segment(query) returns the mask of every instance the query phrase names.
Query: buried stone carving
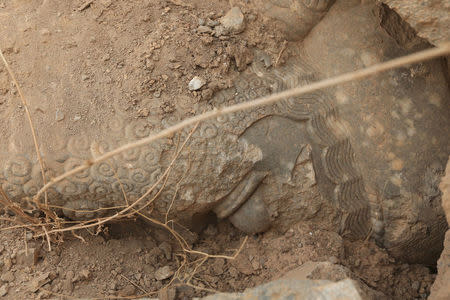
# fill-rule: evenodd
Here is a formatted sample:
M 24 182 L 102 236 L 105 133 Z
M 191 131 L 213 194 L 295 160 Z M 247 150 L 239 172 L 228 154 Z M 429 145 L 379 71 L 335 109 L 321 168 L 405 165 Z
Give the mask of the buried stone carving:
M 188 225 L 193 217 L 213 211 L 221 218 L 229 217 L 234 225 L 249 233 L 264 231 L 271 225 L 282 228 L 306 218 L 321 218 L 334 223 L 341 234 L 362 239 L 371 234 L 394 255 L 408 261 L 431 263 L 438 255 L 446 226 L 440 202 L 438 183 L 449 153 L 449 92 L 440 61 L 436 60 L 388 72 L 366 80 L 287 99 L 277 104 L 224 116 L 200 124 L 173 165 L 161 193 L 157 193 L 162 183 L 142 202 L 143 206 L 157 196 L 151 205 L 155 214 L 164 215 L 171 206 L 170 217 Z M 306 1 L 295 1 L 271 1 L 271 11 L 290 9 L 292 15 L 282 17 L 285 24 L 299 24 L 292 36 L 300 40 L 297 53 L 282 67 L 268 68 L 257 60 L 235 80 L 233 87 L 217 93 L 207 104 L 217 108 L 251 99 L 373 64 L 412 52 L 428 45 L 412 42 L 413 48 L 403 48 L 380 24 L 380 8 L 370 1 Z M 49 206 L 73 219 L 83 219 L 104 215 L 132 203 L 151 188 L 168 168 L 180 144 L 190 132 L 186 129 L 178 135 L 124 153 L 70 177 L 51 188 L 48 195 Z M 96 129 L 85 123 L 81 133 L 73 135 L 62 126 L 42 150 L 48 179 L 118 146 L 147 136 L 175 123 L 185 116 L 175 115 L 161 119 L 155 115 L 136 120 L 117 113 L 116 118 L 102 121 Z M 35 193 L 42 184 L 37 159 L 30 144 L 15 144 L 14 134 L 10 136 L 8 149 L 3 145 L 0 162 L 4 167 L 0 182 L 9 196 L 19 202 Z M 282 14 L 269 15 L 278 19 Z

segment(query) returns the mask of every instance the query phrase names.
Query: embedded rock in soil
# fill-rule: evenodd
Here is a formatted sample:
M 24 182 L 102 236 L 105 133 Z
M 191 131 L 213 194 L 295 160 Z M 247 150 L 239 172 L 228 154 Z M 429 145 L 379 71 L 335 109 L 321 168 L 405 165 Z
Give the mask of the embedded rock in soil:
M 170 266 L 166 266 L 159 268 L 155 273 L 155 278 L 160 281 L 166 279 L 170 278 L 174 273 L 174 272 Z
M 364 295 L 364 299 L 371 299 L 375 300 L 380 299 L 385 299 L 386 297 L 382 292 L 371 289 L 346 267 L 326 261 L 324 262 L 319 262 L 307 261 L 299 267 L 286 273 L 281 279 L 312 280 L 327 280 L 335 282 L 347 279 L 351 279 L 357 285 L 359 289 Z
M 196 76 L 189 82 L 188 87 L 190 91 L 194 91 L 198 90 L 203 87 L 206 83 L 206 82 L 203 78 Z
M 427 40 L 436 46 L 441 43 L 450 41 L 450 2 L 447 0 L 431 0 L 427 1 L 419 0 L 378 0 L 387 4 L 392 9 L 398 13 L 402 18 L 405 21 L 413 27 L 419 36 Z
M 38 257 L 37 257 L 39 253 L 38 252 L 35 248 L 29 248 L 27 249 L 21 250 L 17 253 L 16 258 L 17 264 L 21 265 L 25 267 L 27 266 L 30 267 L 34 265 Z
M 244 18 L 244 16 L 239 7 L 233 7 L 227 12 L 225 16 L 220 19 L 220 22 L 226 31 L 233 33 L 239 33 L 243 31 L 245 27 Z
M 228 294 L 224 293 L 217 294 L 205 297 L 204 300 L 233 300 L 256 299 L 300 299 L 311 300 L 315 299 L 334 300 L 351 299 L 356 300 L 361 299 L 365 299 L 365 295 L 360 292 L 356 283 L 349 279 L 344 280 L 337 282 L 332 282 L 324 280 L 305 280 L 285 279 L 272 282 L 249 289 L 242 293 L 232 293 Z
M 0 297 L 1 297 L 5 296 L 8 292 L 8 284 L 5 284 L 1 286 L 0 289 Z
M 442 252 L 437 264 L 438 271 L 438 275 L 431 289 L 430 300 L 437 299 L 450 299 L 450 234 L 450 230 L 448 230 L 445 236 L 444 245 L 444 249 Z M 450 159 L 446 169 L 446 175 L 442 179 L 440 186 L 442 193 L 442 205 L 446 214 L 448 224 L 450 224 Z

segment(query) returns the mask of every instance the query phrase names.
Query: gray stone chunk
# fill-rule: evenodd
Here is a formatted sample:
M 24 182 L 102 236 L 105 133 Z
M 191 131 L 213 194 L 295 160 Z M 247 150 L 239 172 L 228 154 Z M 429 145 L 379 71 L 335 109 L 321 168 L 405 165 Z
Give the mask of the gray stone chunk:
M 355 299 L 353 300 L 363 299 L 359 293 L 354 281 L 348 279 L 337 282 L 333 282 L 320 280 L 316 281 L 310 280 L 295 280 L 289 279 L 287 280 L 280 280 L 261 285 L 255 288 L 246 290 L 244 293 L 233 293 L 227 294 L 225 293 L 217 294 L 205 297 L 204 300 L 229 300 L 252 299 L 303 299 L 307 300 L 318 299 L 328 300 L 341 299 Z
M 5 284 L 4 285 L 0 287 L 0 297 L 1 297 L 5 296 L 8 292 L 8 286 L 9 285 Z
M 170 278 L 174 273 L 174 271 L 169 267 L 171 266 L 165 266 L 159 269 L 155 272 L 155 278 L 160 281 L 166 279 Z
M 432 44 L 436 45 L 450 40 L 450 1 L 446 0 L 435 0 L 431 1 L 415 0 L 383 0 L 382 2 L 386 3 L 389 7 L 395 11 L 409 24 L 414 28 L 419 36 L 426 39 Z
M 239 7 L 233 7 L 232 9 L 228 11 L 226 15 L 220 19 L 220 23 L 225 27 L 225 29 L 233 33 L 239 33 L 243 31 L 245 27 L 244 18 L 244 16 Z

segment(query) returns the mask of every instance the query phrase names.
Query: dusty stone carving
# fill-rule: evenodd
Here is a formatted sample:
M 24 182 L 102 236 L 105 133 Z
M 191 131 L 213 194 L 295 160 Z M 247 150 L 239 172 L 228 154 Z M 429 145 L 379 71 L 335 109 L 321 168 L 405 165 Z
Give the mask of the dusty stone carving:
M 402 18 L 405 21 L 413 27 L 419 36 L 436 45 L 450 40 L 450 2 L 445 0 L 434 0 L 430 1 L 414 0 L 381 0 L 385 3 L 392 9 L 396 11 Z
M 266 230 L 270 225 L 282 228 L 300 220 L 314 217 L 328 205 L 336 214 L 330 222 L 334 222 L 340 234 L 355 238 L 366 238 L 370 233 L 395 256 L 411 262 L 433 262 L 441 250 L 439 245 L 447 228 L 440 203 L 438 183 L 449 154 L 449 93 L 440 62 L 436 60 L 392 71 L 367 80 L 288 99 L 274 105 L 228 115 L 200 124 L 173 167 L 164 189 L 153 204 L 155 214 L 164 215 L 173 201 L 170 217 L 188 225 L 194 216 L 213 211 L 221 218 L 229 217 L 235 226 L 250 233 Z M 230 105 L 400 56 L 428 46 L 420 43 L 412 43 L 413 48 L 404 48 L 380 25 L 380 8 L 372 1 L 294 1 L 270 1 L 281 11 L 292 11 L 291 15 L 275 14 L 288 24 L 299 24 L 292 34 L 304 40 L 298 44 L 298 53 L 283 66 L 269 69 L 259 59 L 234 82 L 233 87 L 219 92 L 208 103 L 215 108 Z M 168 166 L 176 150 L 178 135 L 144 147 L 134 149 L 62 181 L 49 191 L 49 204 L 71 219 L 84 219 L 106 214 L 135 200 L 148 190 Z M 114 119 L 102 120 L 99 126 L 80 122 L 81 134 L 72 135 L 70 130 L 57 123 L 48 131 L 54 134 L 42 150 L 48 178 L 55 176 L 115 147 L 147 136 L 178 121 L 180 116 L 174 114 L 161 120 L 152 115 L 145 119 L 131 119 L 126 115 L 117 114 Z M 31 141 L 14 139 L 15 135 L 24 134 L 8 127 L 10 135 L 1 146 L 0 165 L 4 166 L 0 182 L 10 197 L 24 205 L 26 196 L 32 196 L 42 184 L 38 162 Z M 181 133 L 181 139 L 189 134 L 186 130 Z
M 448 299 L 450 296 L 450 287 L 448 283 L 450 282 L 450 230 L 447 230 L 445 237 L 444 244 L 444 248 L 439 259 L 437 263 L 438 275 L 431 289 L 430 299 Z M 442 179 L 440 186 L 442 193 L 442 205 L 444 209 L 446 215 L 447 221 L 450 225 L 450 161 L 448 161 L 446 169 L 446 175 Z
M 280 20 L 284 25 L 287 38 L 291 40 L 302 40 L 317 23 L 321 20 L 335 0 L 273 0 L 267 1 L 261 0 L 257 0 L 256 4 L 263 13 L 269 17 Z
M 438 136 L 448 136 L 450 118 L 448 107 L 449 95 L 441 60 L 435 60 L 384 74 L 358 84 L 344 85 L 333 90 L 324 91 L 323 95 L 308 101 L 292 100 L 283 102 L 294 117 L 296 108 L 303 113 L 308 106 L 314 112 L 308 127 L 319 133 L 319 138 L 312 139 L 314 169 L 321 193 L 342 209 L 343 213 L 341 232 L 350 231 L 352 235 L 363 236 L 369 226 L 378 241 L 391 251 L 393 255 L 411 261 L 433 263 L 439 254 L 447 225 L 440 204 L 439 179 L 442 175 L 449 151 L 449 141 Z M 300 55 L 307 64 L 314 67 L 317 78 L 327 77 L 366 66 L 429 46 L 413 36 L 406 36 L 404 43 L 400 43 L 393 31 L 386 30 L 386 26 L 375 26 L 381 23 L 386 13 L 383 7 L 375 5 L 374 1 L 366 1 L 362 4 L 357 1 L 337 1 L 319 23 L 306 36 L 300 47 Z M 370 225 L 365 226 L 369 217 Z M 392 28 L 397 24 L 389 24 Z

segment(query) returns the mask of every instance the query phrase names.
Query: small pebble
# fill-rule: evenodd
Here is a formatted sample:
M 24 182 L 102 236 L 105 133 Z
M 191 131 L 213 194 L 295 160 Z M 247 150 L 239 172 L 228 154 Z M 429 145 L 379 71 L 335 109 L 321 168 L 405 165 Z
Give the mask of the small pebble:
M 189 82 L 188 87 L 188 88 L 190 91 L 194 91 L 198 90 L 203 87 L 206 83 L 206 82 L 203 78 L 196 76 Z
M 5 257 L 4 260 L 4 268 L 5 266 L 6 270 L 10 270 L 12 266 L 12 262 L 11 258 L 7 257 Z
M 337 257 L 333 256 L 332 256 L 330 257 L 329 257 L 328 261 L 332 263 L 333 264 L 337 264 L 339 261 Z
M 165 266 L 163 267 L 158 269 L 155 273 L 155 277 L 158 281 L 162 281 L 162 280 L 170 278 L 174 273 L 174 271 L 169 267 L 171 266 Z
M 1 297 L 5 296 L 8 292 L 8 286 L 9 285 L 5 284 L 4 285 L 0 287 L 0 297 Z
M 41 35 L 45 36 L 49 36 L 50 35 L 50 31 L 47 29 L 45 28 L 40 31 Z
M 415 292 L 419 291 L 420 287 L 420 282 L 416 281 L 414 281 L 411 286 L 413 291 L 417 291 Z
M 158 246 L 164 254 L 166 258 L 166 259 L 170 260 L 172 256 L 172 248 L 170 244 L 166 242 L 163 242 Z
M 225 16 L 220 19 L 220 23 L 228 30 L 231 32 L 235 33 L 239 33 L 243 31 L 245 27 L 244 18 L 244 16 L 239 7 L 233 7 L 232 9 L 227 12 Z
M 228 30 L 223 26 L 221 25 L 219 25 L 214 28 L 214 36 L 218 37 L 223 36 L 228 34 Z
M 206 22 L 206 25 L 210 27 L 213 27 L 219 25 L 219 22 L 215 20 L 208 19 Z
M 11 282 L 15 280 L 15 278 L 14 274 L 10 271 L 3 273 L 0 278 L 1 281 L 6 282 Z
M 60 109 L 56 110 L 56 121 L 61 121 L 65 118 L 65 114 L 60 110 L 58 110 Z
M 212 31 L 212 29 L 210 27 L 206 26 L 200 26 L 197 28 L 197 32 L 200 33 L 211 33 Z

